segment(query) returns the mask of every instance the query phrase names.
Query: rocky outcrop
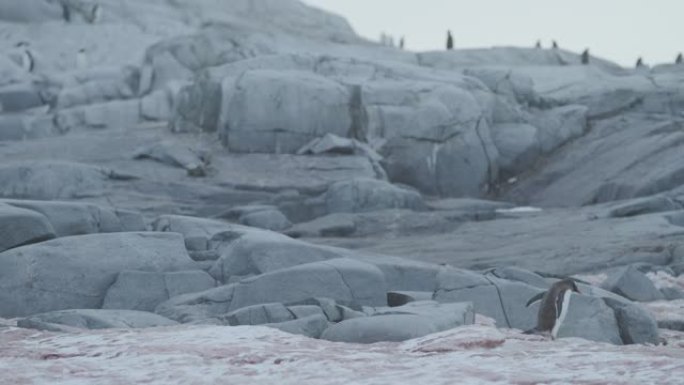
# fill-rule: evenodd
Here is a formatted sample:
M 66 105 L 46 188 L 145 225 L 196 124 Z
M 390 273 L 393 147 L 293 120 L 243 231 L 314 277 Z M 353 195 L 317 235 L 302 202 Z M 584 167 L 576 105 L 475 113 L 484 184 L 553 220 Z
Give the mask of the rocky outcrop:
M 0 253 L 0 314 L 4 317 L 18 317 L 55 310 L 72 309 L 95 309 L 100 308 L 108 289 L 120 271 L 132 269 L 157 272 L 185 270 L 192 264 L 182 244 L 182 239 L 179 235 L 154 233 L 114 233 L 86 235 L 62 238 L 41 243 L 17 248 Z

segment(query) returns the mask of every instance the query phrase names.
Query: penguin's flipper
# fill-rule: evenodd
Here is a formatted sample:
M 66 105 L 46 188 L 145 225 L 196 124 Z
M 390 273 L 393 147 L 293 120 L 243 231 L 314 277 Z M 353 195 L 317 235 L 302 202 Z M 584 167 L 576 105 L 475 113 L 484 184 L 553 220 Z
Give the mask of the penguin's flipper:
M 528 307 L 534 303 L 541 300 L 545 294 L 547 292 L 541 292 L 529 299 L 526 305 L 526 307 Z

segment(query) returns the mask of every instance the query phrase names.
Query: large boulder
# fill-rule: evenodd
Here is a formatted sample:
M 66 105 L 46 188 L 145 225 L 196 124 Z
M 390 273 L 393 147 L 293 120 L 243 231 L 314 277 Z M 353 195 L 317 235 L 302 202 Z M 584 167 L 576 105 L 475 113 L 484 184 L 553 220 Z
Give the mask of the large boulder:
M 466 303 L 440 304 L 430 301 L 410 303 L 404 306 L 377 311 L 373 316 L 347 320 L 331 326 L 323 332 L 321 338 L 332 341 L 356 343 L 370 343 L 386 341 L 404 341 L 460 326 L 474 323 L 474 315 L 472 304 Z
M 332 322 L 343 319 L 342 311 L 336 303 L 357 306 L 386 306 L 387 302 L 386 296 L 387 288 L 384 275 L 378 268 L 372 265 L 345 258 L 338 258 L 319 262 L 307 263 L 269 272 L 202 292 L 176 296 L 156 307 L 155 312 L 168 318 L 182 322 L 199 322 L 209 319 L 218 318 L 234 311 L 256 305 L 279 303 L 289 306 L 312 305 L 320 307 Z
M 199 323 L 222 316 L 230 312 L 230 306 L 235 290 L 236 284 L 232 284 L 223 286 L 197 293 L 193 293 L 176 296 L 158 305 L 154 312 L 173 320 L 183 323 Z
M 248 152 L 294 153 L 311 140 L 326 133 L 345 136 L 351 125 L 348 102 L 350 98 L 348 90 L 340 84 L 309 72 L 292 71 L 255 70 L 246 72 L 236 79 L 226 79 L 223 83 L 223 100 L 225 121 L 219 122 L 225 144 L 231 151 Z
M 268 304 L 265 304 L 250 306 L 236 310 L 218 318 L 231 326 L 246 325 L 261 325 L 271 323 L 279 323 L 294 320 L 292 319 L 298 318 L 286 307 L 280 303 L 272 303 Z
M 606 280 L 601 284 L 602 288 L 627 298 L 634 301 L 646 302 L 664 299 L 663 294 L 659 291 L 651 280 L 635 266 L 630 265 L 619 269 L 610 274 Z
M 423 208 L 423 204 L 421 196 L 418 192 L 399 187 L 383 181 L 371 179 L 359 178 L 350 180 L 338 182 L 331 185 L 325 195 L 325 200 L 328 212 L 332 213 L 347 212 L 353 213 L 396 208 L 419 209 Z
M 292 224 L 284 214 L 280 210 L 274 209 L 265 209 L 244 214 L 239 218 L 240 223 L 247 226 L 259 228 L 274 231 L 282 231 L 292 226 Z
M 329 327 L 321 334 L 321 339 L 338 342 L 359 343 L 371 343 L 389 341 L 403 341 L 424 336 L 438 332 L 436 326 L 427 318 L 411 314 L 392 314 L 383 316 L 359 318 L 344 321 Z
M 680 210 L 684 206 L 673 199 L 665 196 L 656 195 L 642 198 L 633 199 L 625 201 L 619 201 L 609 206 L 609 211 L 607 216 L 617 218 L 636 216 L 652 213 Z
M 320 262 L 309 263 L 271 272 L 241 281 L 236 285 L 234 294 L 229 309 L 237 309 L 251 305 L 275 302 L 290 302 L 297 301 L 312 297 L 323 297 L 330 298 L 342 303 L 370 306 L 386 306 L 386 296 L 387 288 L 384 276 L 380 270 L 375 266 L 345 258 L 341 258 Z
M 115 280 L 119 272 L 131 269 L 157 272 L 187 270 L 192 262 L 184 248 L 182 237 L 177 234 L 147 233 L 113 233 L 88 235 L 61 238 L 38 244 L 20 247 L 0 253 L 0 316 L 10 318 L 63 309 L 91 309 L 100 307 L 108 289 Z
M 133 127 L 142 121 L 140 106 L 140 101 L 137 99 L 129 100 L 116 100 L 74 107 L 61 110 L 56 114 L 56 122 L 60 130 L 64 132 L 82 128 L 100 129 L 113 128 L 123 129 Z
M 498 150 L 499 156 L 499 166 L 504 177 L 521 173 L 528 169 L 537 159 L 541 154 L 541 148 L 538 137 L 538 128 L 529 124 L 521 123 L 508 123 L 495 125 L 491 128 L 492 138 Z
M 108 288 L 102 305 L 102 309 L 121 309 L 147 311 L 153 311 L 161 303 L 172 297 L 184 294 L 205 291 L 216 286 L 214 279 L 204 271 L 196 270 L 164 273 L 158 272 L 132 271 L 123 271 L 119 273 L 114 283 Z
M 141 311 L 121 310 L 81 309 L 48 312 L 39 314 L 18 320 L 17 326 L 27 328 L 49 331 L 73 331 L 73 328 L 83 329 L 134 328 L 145 328 L 177 325 L 176 322 L 155 314 Z
M 288 333 L 306 336 L 312 338 L 319 338 L 329 325 L 329 323 L 325 316 L 318 314 L 320 315 L 314 315 L 280 323 L 266 324 L 264 326 L 275 328 Z
M 59 2 L 38 1 L 8 0 L 0 3 L 0 20 L 12 22 L 21 22 L 25 23 L 34 22 L 42 22 L 63 20 L 62 9 Z
M 13 162 L 0 165 L 0 197 L 11 198 L 48 200 L 77 198 L 93 194 L 102 194 L 108 181 L 117 180 L 128 177 L 117 173 L 110 169 L 78 163 L 59 161 L 32 161 L 28 162 Z
M 14 113 L 19 112 L 33 108 L 39 107 L 45 104 L 38 88 L 29 84 L 18 84 L 0 88 L 0 112 L 5 113 Z
M 209 272 L 218 280 L 222 282 L 228 282 L 231 277 L 241 277 L 261 274 L 309 263 L 318 262 L 341 257 L 341 253 L 334 249 L 310 244 L 287 237 L 277 233 L 258 230 L 254 231 L 247 231 L 241 235 L 237 234 L 223 239 L 227 240 L 218 247 L 220 256 Z M 214 242 L 221 238 L 215 237 Z
M 659 340 L 658 325 L 654 317 L 647 311 L 638 305 L 633 303 L 628 303 L 608 298 L 604 298 L 605 303 L 614 310 L 623 344 L 659 344 Z
M 475 86 L 452 84 L 445 80 L 439 83 L 416 81 L 371 83 L 363 87 L 363 104 L 368 118 L 367 129 L 368 133 L 382 133 L 387 142 L 380 152 L 385 158 L 383 164 L 390 180 L 413 186 L 430 195 L 457 196 L 480 196 L 489 189 L 489 184 L 498 178 L 498 152 L 491 138 L 490 124 L 484 117 L 488 111 L 487 103 L 481 103 Z
M 37 212 L 4 204 L 0 204 L 0 233 L 2 236 L 0 239 L 0 253 L 8 249 L 32 243 L 39 242 L 53 238 L 56 236 L 54 229 L 46 217 Z
M 136 212 L 108 208 L 88 203 L 48 201 L 3 199 L 0 203 L 19 208 L 33 211 L 45 217 L 54 230 L 56 236 L 61 237 L 97 233 L 145 231 L 145 225 L 141 214 Z
M 558 338 L 569 337 L 577 337 L 600 342 L 606 342 L 619 345 L 623 343 L 620 333 L 620 329 L 614 311 L 600 298 L 573 294 L 571 297 L 567 316 L 558 330 Z

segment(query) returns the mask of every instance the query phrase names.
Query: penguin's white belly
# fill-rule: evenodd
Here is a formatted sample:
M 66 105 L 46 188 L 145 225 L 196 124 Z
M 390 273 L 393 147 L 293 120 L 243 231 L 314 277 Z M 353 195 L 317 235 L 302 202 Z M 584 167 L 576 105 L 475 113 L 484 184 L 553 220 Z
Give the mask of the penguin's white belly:
M 569 308 L 570 299 L 573 291 L 567 290 L 563 294 L 561 309 L 556 309 L 556 319 L 551 333 L 553 338 L 557 338 L 557 334 L 563 322 L 567 315 Z

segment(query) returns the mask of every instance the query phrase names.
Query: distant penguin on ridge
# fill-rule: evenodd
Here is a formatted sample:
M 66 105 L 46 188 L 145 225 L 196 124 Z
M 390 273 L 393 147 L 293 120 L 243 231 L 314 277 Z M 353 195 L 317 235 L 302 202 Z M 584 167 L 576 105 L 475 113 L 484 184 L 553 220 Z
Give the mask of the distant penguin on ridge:
M 638 68 L 644 67 L 644 65 L 642 57 L 639 57 L 636 63 L 635 67 Z
M 15 55 L 15 60 L 22 68 L 28 72 L 33 72 L 35 68 L 35 58 L 29 47 L 28 43 L 22 41 L 16 44 L 15 47 L 18 51 Z
M 588 65 L 590 60 L 589 49 L 585 49 L 581 55 L 581 63 L 584 65 Z
M 100 21 L 102 17 L 102 9 L 100 5 L 98 4 L 94 4 L 89 11 L 88 14 L 85 14 L 84 17 L 87 22 L 91 24 L 94 24 Z
M 526 305 L 528 307 L 541 299 L 541 304 L 538 312 L 537 321 L 537 326 L 534 328 L 525 332 L 525 334 L 533 334 L 540 333 L 544 334 L 549 333 L 553 339 L 557 339 L 557 334 L 569 311 L 570 298 L 573 292 L 580 293 L 574 280 L 567 278 L 553 284 L 550 289 L 531 298 Z
M 76 68 L 81 71 L 87 69 L 89 65 L 87 54 L 85 48 L 81 48 L 78 52 L 76 56 Z
M 542 47 L 541 41 L 539 40 L 538 39 L 535 45 L 536 50 L 537 49 L 541 49 Z
M 453 50 L 454 44 L 453 37 L 450 30 L 448 31 L 447 32 L 447 36 L 446 49 L 449 50 Z
M 679 53 L 675 60 L 675 64 L 683 64 L 684 62 L 684 58 L 682 53 Z
M 557 43 L 556 40 L 553 40 L 552 43 L 552 47 L 553 49 L 557 49 L 559 48 Z

